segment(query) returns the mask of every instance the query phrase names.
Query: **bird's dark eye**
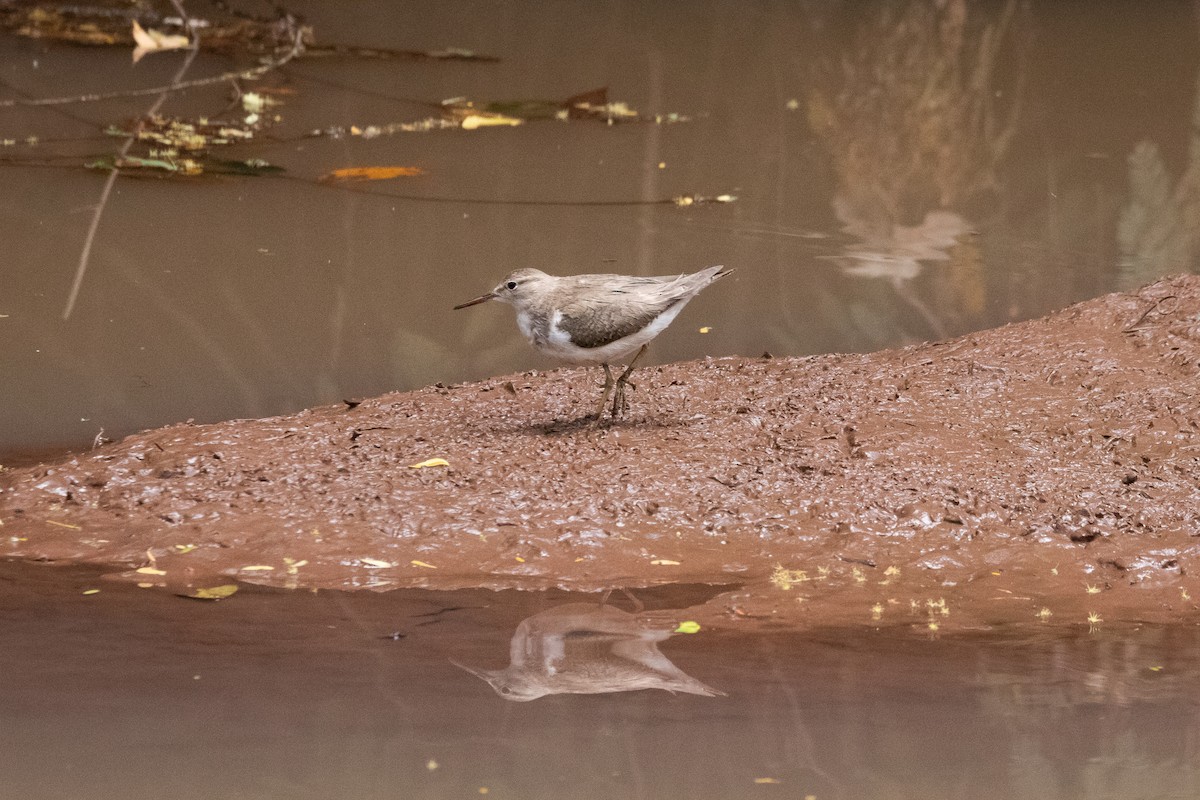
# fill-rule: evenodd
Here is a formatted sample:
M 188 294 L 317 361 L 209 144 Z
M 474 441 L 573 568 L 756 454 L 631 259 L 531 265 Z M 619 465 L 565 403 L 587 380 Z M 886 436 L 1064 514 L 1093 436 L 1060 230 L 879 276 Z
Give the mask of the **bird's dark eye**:
M 518 286 L 517 282 L 509 280 L 505 285 L 508 290 L 515 290 Z

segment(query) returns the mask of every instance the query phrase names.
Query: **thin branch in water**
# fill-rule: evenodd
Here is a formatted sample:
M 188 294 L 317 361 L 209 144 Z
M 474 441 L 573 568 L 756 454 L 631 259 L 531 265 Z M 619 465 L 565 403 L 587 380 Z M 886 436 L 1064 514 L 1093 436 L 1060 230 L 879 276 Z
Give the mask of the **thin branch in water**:
M 69 319 L 77 300 L 90 258 L 100 221 L 120 171 L 115 165 L 126 155 L 137 138 L 137 131 L 141 125 L 140 121 L 131 136 L 127 137 L 120 150 L 103 188 L 86 236 L 70 291 L 62 316 L 64 320 Z M 199 53 L 199 33 L 193 30 L 192 46 L 185 60 L 173 78 L 171 86 L 164 88 L 144 117 L 148 117 L 157 113 L 166 100 L 173 88 L 178 85 Z M 189 30 L 188 18 L 179 0 L 171 0 Z
M 261 178 L 296 182 L 310 186 L 343 192 L 405 201 L 430 203 L 499 206 L 572 207 L 621 207 L 663 205 L 673 205 L 681 207 L 727 204 L 738 200 L 735 196 L 727 194 L 708 196 L 695 194 L 664 198 L 625 200 L 546 200 L 452 196 L 437 196 L 395 193 L 351 183 L 332 183 L 286 174 Z
M 294 36 L 291 49 L 280 58 L 251 69 L 223 73 L 219 75 L 185 81 L 176 81 L 167 86 L 154 87 L 53 98 L 0 100 L 0 108 L 20 106 L 48 106 L 101 101 L 115 99 L 162 94 L 238 80 L 253 80 L 288 63 L 304 50 L 303 29 L 297 26 Z M 185 68 L 189 66 L 197 51 L 193 46 Z M 189 28 L 194 36 L 193 42 L 198 41 L 198 31 Z

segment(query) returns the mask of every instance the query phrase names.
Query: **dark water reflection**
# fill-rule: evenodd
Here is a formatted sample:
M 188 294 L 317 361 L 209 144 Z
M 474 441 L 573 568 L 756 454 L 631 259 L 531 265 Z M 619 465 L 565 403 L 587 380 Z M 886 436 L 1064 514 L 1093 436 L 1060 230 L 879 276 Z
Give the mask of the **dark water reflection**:
M 0 769 L 9 797 L 183 798 L 474 797 L 553 798 L 631 797 L 1004 798 L 1193 798 L 1200 795 L 1200 635 L 1196 627 L 973 635 L 931 639 L 907 629 L 760 633 L 706 630 L 660 642 L 661 653 L 686 674 L 728 693 L 723 698 L 655 691 L 551 695 L 526 703 L 507 703 L 484 683 L 449 663 L 498 664 L 507 660 L 512 633 L 522 621 L 586 599 L 561 595 L 481 592 L 356 594 L 292 592 L 245 587 L 231 599 L 209 604 L 105 582 L 88 572 L 0 565 L 0 720 Z M 712 596 L 712 589 L 685 587 L 636 592 L 650 615 L 675 616 Z
M 454 318 L 448 308 L 519 265 L 561 272 L 679 273 L 719 262 L 739 268 L 736 278 L 695 302 L 650 352 L 659 361 L 711 355 L 865 350 L 985 328 L 1195 265 L 1197 245 L 1193 137 L 1199 47 L 1194 3 L 991 2 L 751 3 L 722 0 L 687 7 L 626 1 L 544 3 L 295 3 L 325 43 L 417 49 L 457 46 L 499 56 L 498 64 L 410 63 L 324 59 L 297 61 L 270 81 L 288 90 L 273 141 L 230 152 L 232 158 L 261 157 L 288 168 L 289 179 L 121 180 L 107 205 L 77 301 L 63 318 L 103 177 L 77 164 L 118 147 L 102 130 L 145 111 L 145 99 L 49 109 L 4 109 L 0 139 L 11 139 L 0 199 L 0 235 L 5 243 L 0 298 L 0 452 L 64 443 L 77 445 L 168 422 L 268 415 L 355 396 L 551 365 L 526 347 L 504 309 Z M 607 84 L 611 95 L 646 113 L 683 112 L 693 121 L 675 125 L 531 124 L 516 128 L 341 139 L 298 139 L 314 129 L 421 119 L 443 98 L 561 98 Z M 124 50 L 68 47 L 0 34 L 0 80 L 35 97 L 163 84 L 179 65 L 180 54 L 153 54 L 133 69 Z M 397 197 L 337 191 L 313 182 L 328 169 L 377 164 L 420 165 L 427 175 L 368 188 Z M 173 98 L 164 111 L 192 117 L 225 113 L 227 92 L 218 86 Z M 732 206 L 636 205 L 683 194 L 737 194 Z M 230 59 L 205 53 L 192 66 L 195 77 L 228 70 Z M 28 165 L 62 156 L 63 170 Z

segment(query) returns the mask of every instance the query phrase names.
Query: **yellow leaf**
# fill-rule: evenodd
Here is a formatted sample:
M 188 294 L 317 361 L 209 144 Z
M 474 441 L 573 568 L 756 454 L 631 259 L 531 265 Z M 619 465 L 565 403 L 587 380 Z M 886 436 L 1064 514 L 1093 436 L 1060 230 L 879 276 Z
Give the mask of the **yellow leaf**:
M 98 589 L 93 589 L 88 589 L 82 592 L 83 595 L 92 595 L 97 594 L 101 591 Z
M 673 560 L 667 559 L 655 559 L 650 562 L 652 565 L 669 566 L 680 565 L 681 562 Z
M 712 329 L 711 326 L 704 326 L 698 329 L 700 334 L 706 334 L 710 333 Z
M 59 522 L 55 520 L 45 520 L 47 524 L 55 525 L 61 527 L 77 530 L 79 530 L 80 526 L 72 524 L 67 523 Z
M 421 462 L 409 465 L 410 468 L 418 469 L 432 467 L 448 467 L 450 466 L 449 462 L 442 458 L 433 458 Z
M 433 569 L 437 569 L 437 567 L 431 564 L 422 561 L 416 560 L 411 560 L 411 565 L 418 567 Z
M 770 777 L 760 777 L 754 779 L 754 784 L 778 784 L 780 783 L 779 779 L 774 778 Z
M 191 544 L 184 545 L 173 545 L 174 549 L 180 554 L 185 554 L 197 549 L 197 545 Z
M 136 573 L 141 574 L 162 576 L 167 574 L 166 571 L 158 569 L 154 567 L 144 567 L 136 569 Z
M 237 585 L 231 584 L 196 589 L 193 593 L 188 594 L 187 596 L 194 599 L 209 600 L 219 600 L 230 596 L 237 592 L 238 588 Z
M 494 126 L 518 126 L 524 124 L 524 120 L 499 114 L 491 114 L 473 113 L 464 117 L 460 124 L 463 130 L 474 130 L 481 127 Z
M 250 565 L 239 568 L 240 571 L 245 571 L 249 572 L 256 571 L 273 571 L 275 567 L 267 565 Z
M 680 623 L 674 631 L 676 633 L 693 634 L 699 632 L 701 628 L 700 624 L 694 621 L 689 620 Z
M 372 167 L 352 167 L 333 170 L 321 176 L 318 180 L 322 182 L 387 180 L 396 178 L 421 175 L 425 173 L 423 169 L 416 167 L 394 166 L 374 166 Z
M 387 568 L 396 566 L 395 563 L 377 559 L 369 558 L 363 558 L 359 561 L 364 566 L 371 568 Z

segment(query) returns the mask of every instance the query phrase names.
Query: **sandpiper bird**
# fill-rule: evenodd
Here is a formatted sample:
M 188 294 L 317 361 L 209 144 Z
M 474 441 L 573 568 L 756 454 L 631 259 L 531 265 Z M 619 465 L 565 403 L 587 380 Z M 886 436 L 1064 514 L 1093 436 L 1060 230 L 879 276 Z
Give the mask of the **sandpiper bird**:
M 610 606 L 581 603 L 572 603 L 547 610 L 523 620 L 518 626 L 510 641 L 510 665 L 503 670 L 488 670 L 470 667 L 452 660 L 455 665 L 483 679 L 503 698 L 523 702 L 554 694 L 593 694 L 655 689 L 712 697 L 725 694 L 684 673 L 658 649 L 658 644 L 673 636 L 679 620 L 640 617 Z
M 612 394 L 611 416 L 615 419 L 626 410 L 625 388 L 635 365 L 650 341 L 665 329 L 689 301 L 706 286 L 734 270 L 715 265 L 688 275 L 643 277 L 609 274 L 591 274 L 559 277 L 529 268 L 514 271 L 491 291 L 453 308 L 457 310 L 494 299 L 511 304 L 516 310 L 518 327 L 536 349 L 550 356 L 578 364 L 601 364 L 605 372 L 605 385 L 595 419 L 598 423 Z M 614 381 L 609 364 L 636 351 L 623 373 Z

